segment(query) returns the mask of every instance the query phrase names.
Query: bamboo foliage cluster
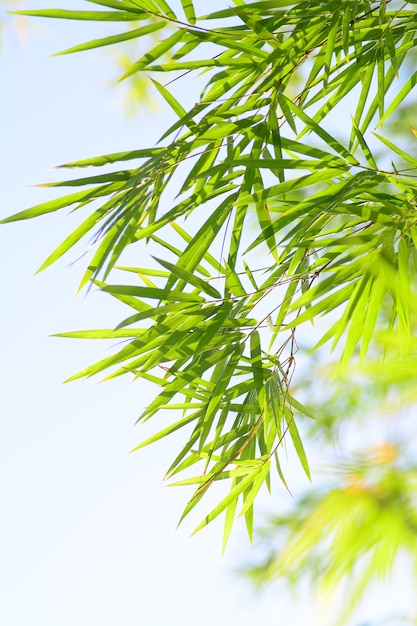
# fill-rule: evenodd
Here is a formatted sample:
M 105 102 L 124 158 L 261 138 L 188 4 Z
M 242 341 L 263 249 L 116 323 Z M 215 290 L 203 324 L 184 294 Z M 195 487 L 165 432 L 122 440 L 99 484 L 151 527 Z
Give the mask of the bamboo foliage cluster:
M 409 558 L 411 577 L 415 576 L 417 551 L 416 464 L 406 453 L 406 446 L 388 443 L 367 450 L 367 454 L 356 455 L 352 460 L 339 463 L 330 483 L 320 489 L 312 489 L 300 498 L 292 512 L 271 517 L 261 533 L 262 558 L 246 570 L 255 584 L 262 586 L 280 576 L 296 586 L 301 579 L 314 581 L 315 596 L 330 597 L 340 585 L 348 590 L 333 622 L 339 626 L 345 624 L 371 584 L 385 580 L 398 563 L 398 555 Z M 405 567 L 399 570 L 403 576 Z
M 381 125 L 398 109 L 417 82 L 417 71 L 409 71 L 417 42 L 417 2 L 350 0 L 233 2 L 233 6 L 206 14 L 207 3 L 186 0 L 172 6 L 163 0 L 87 0 L 101 9 L 80 11 L 54 9 L 24 12 L 33 16 L 123 23 L 123 32 L 78 45 L 62 53 L 83 51 L 153 34 L 151 48 L 128 69 L 123 78 L 145 71 L 177 119 L 153 146 L 67 163 L 65 169 L 89 168 L 92 174 L 50 185 L 73 187 L 71 193 L 4 219 L 2 223 L 35 217 L 73 206 L 83 217 L 79 226 L 49 256 L 40 269 L 50 266 L 86 236 L 92 237 L 96 248 L 82 279 L 81 288 L 92 283 L 130 308 L 130 314 L 114 329 L 65 333 L 74 337 L 126 339 L 121 349 L 72 377 L 92 376 L 110 370 L 109 378 L 127 373 L 154 382 L 160 391 L 138 419 L 147 421 L 164 408 L 183 413 L 137 448 L 144 446 L 185 427 L 186 442 L 166 472 L 171 479 L 184 470 L 187 477 L 176 482 L 197 487 L 182 515 L 188 515 L 215 481 L 228 479 L 231 490 L 200 523 L 197 530 L 225 512 L 225 543 L 237 513 L 244 514 L 248 530 L 252 534 L 254 500 L 274 469 L 285 484 L 280 455 L 290 440 L 307 475 L 311 475 L 297 423 L 314 415 L 294 394 L 291 384 L 296 362 L 298 333 L 320 318 L 312 350 L 329 342 L 340 351 L 342 366 L 390 355 L 390 346 L 400 361 L 415 364 L 415 343 L 412 339 L 416 316 L 414 275 L 417 263 L 417 158 L 396 144 Z M 173 78 L 185 82 L 191 91 L 193 74 L 206 78 L 205 86 L 191 107 L 181 103 L 168 82 Z M 129 246 L 141 251 L 148 245 L 153 255 L 146 267 L 125 266 L 122 255 Z M 390 336 L 382 352 L 374 337 L 383 328 Z M 117 267 L 126 278 L 114 283 Z

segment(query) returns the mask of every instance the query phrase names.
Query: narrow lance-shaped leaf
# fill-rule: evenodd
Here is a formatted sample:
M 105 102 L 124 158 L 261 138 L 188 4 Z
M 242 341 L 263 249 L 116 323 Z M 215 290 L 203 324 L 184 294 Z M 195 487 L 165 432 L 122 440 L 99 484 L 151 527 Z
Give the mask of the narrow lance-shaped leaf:
M 258 474 L 259 470 L 256 469 L 251 472 L 237 484 L 221 502 L 217 505 L 214 508 L 194 530 L 192 534 L 196 533 L 210 523 L 228 507 L 232 501 L 236 500 L 239 496 L 247 487 L 253 483 Z M 183 518 L 190 511 L 186 507 Z
M 61 19 L 68 19 L 88 21 L 135 21 L 148 18 L 148 16 L 143 10 L 129 6 L 129 11 L 81 11 L 57 9 L 30 10 L 12 11 L 9 13 L 16 15 Z
M 190 24 L 194 25 L 196 22 L 196 16 L 195 11 L 192 0 L 181 0 L 181 3 L 186 17 L 190 23 Z
M 201 291 L 206 293 L 216 299 L 221 299 L 221 295 L 218 290 L 213 287 L 209 282 L 201 279 L 179 265 L 175 265 L 167 261 L 154 257 L 156 261 L 166 268 L 170 271 L 172 276 L 175 276 L 189 284 L 194 286 Z
M 125 32 L 117 35 L 113 35 L 105 38 L 93 40 L 82 44 L 77 45 L 54 54 L 54 56 L 59 56 L 84 51 L 114 44 L 138 38 L 159 30 L 166 25 L 162 22 L 154 22 L 143 27 Z
M 308 478 L 311 480 L 311 475 L 307 458 L 295 421 L 292 411 L 291 411 L 287 405 L 284 409 L 284 414 L 288 429 L 297 454 L 299 458 L 301 464 Z
M 172 49 L 174 45 L 183 39 L 184 33 L 181 29 L 177 30 L 164 41 L 159 44 L 149 52 L 144 55 L 141 59 L 133 64 L 126 73 L 122 76 L 120 80 L 124 79 L 134 74 L 139 71 L 144 69 L 165 53 Z

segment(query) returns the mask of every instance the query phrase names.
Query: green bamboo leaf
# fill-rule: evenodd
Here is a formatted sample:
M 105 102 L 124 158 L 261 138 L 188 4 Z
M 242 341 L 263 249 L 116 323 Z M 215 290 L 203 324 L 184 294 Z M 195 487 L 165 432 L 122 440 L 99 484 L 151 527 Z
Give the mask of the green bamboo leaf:
M 155 260 L 170 271 L 172 275 L 180 279 L 193 286 L 214 298 L 221 299 L 221 295 L 217 289 L 216 289 L 206 281 L 199 278 L 179 265 L 175 265 L 169 262 L 156 257 L 153 257 Z
M 92 166 L 99 167 L 109 164 L 111 164 L 122 161 L 147 158 L 164 154 L 167 148 L 159 147 L 135 150 L 113 153 L 106 155 L 79 160 L 58 166 L 60 168 L 88 167 Z
M 209 247 L 220 231 L 232 209 L 234 196 L 227 196 L 219 205 L 206 220 L 202 226 L 194 236 L 190 238 L 190 241 L 179 260 L 179 264 L 191 273 L 201 261 L 203 259 L 208 259 L 208 251 Z M 217 267 L 219 271 L 224 271 L 220 264 Z
M 297 400 L 296 399 L 293 395 L 289 396 L 289 402 L 290 406 L 298 411 L 302 414 L 314 420 L 318 419 L 314 416 L 314 415 L 307 407 Z
M 206 307 L 202 308 L 200 302 L 197 309 L 193 303 L 187 304 L 182 302 L 165 305 L 161 305 L 156 307 L 146 306 L 145 310 L 131 316 L 122 321 L 116 328 L 116 329 L 124 327 L 131 324 L 136 323 L 145 319 L 162 317 L 162 316 L 170 313 L 183 312 L 188 316 L 194 316 L 206 318 L 211 316 L 216 311 L 216 307 Z M 134 300 L 136 303 L 141 302 L 134 298 L 128 299 L 128 304 L 132 304 L 130 300 Z M 117 295 L 123 302 L 123 297 L 118 294 Z
M 231 532 L 235 517 L 237 506 L 237 499 L 233 499 L 226 509 L 224 526 L 222 548 L 222 553 L 224 554 Z M 237 479 L 234 479 L 231 486 L 231 490 L 233 490 L 237 483 Z
M 350 166 L 345 161 L 333 156 L 331 159 L 330 154 L 327 158 L 319 160 L 291 159 L 269 159 L 265 158 L 259 159 L 248 157 L 242 157 L 231 160 L 228 159 L 223 162 L 228 165 L 244 165 L 245 167 L 262 168 L 273 170 L 277 168 L 282 169 L 318 170 L 323 167 L 324 162 L 329 167 L 334 167 L 340 169 L 347 168 Z
M 249 468 L 247 467 L 239 467 L 233 470 L 226 470 L 221 472 L 217 472 L 213 473 L 213 477 L 212 482 L 238 477 L 245 476 L 248 474 Z M 207 474 L 201 474 L 203 475 L 195 476 L 172 483 L 168 483 L 170 487 L 179 486 L 195 485 L 199 485 L 204 484 L 207 479 Z M 209 457 L 221 463 L 222 458 L 216 455 Z M 207 454 L 201 453 L 199 456 L 201 460 L 207 457 Z
M 362 335 L 362 340 L 360 352 L 360 361 L 363 363 L 373 336 L 376 323 L 381 310 L 382 303 L 387 291 L 387 288 L 383 279 L 381 268 L 378 268 L 378 272 L 374 278 L 373 285 L 369 298 L 368 308 L 367 306 L 366 316 L 363 322 Z
M 298 134 L 293 115 L 289 106 L 288 105 L 286 96 L 283 94 L 282 90 L 277 90 L 277 96 L 278 102 L 282 112 L 287 122 L 291 129 L 296 136 Z
M 137 355 L 138 350 L 134 341 L 133 341 L 115 355 L 101 360 L 87 367 L 68 378 L 63 382 L 71 382 L 83 378 L 91 377 L 100 373 L 106 369 Z M 125 371 L 129 371 L 127 368 Z
M 249 267 L 245 261 L 243 261 L 244 268 L 247 275 L 255 291 L 259 291 L 259 288 L 254 277 L 252 272 Z
M 90 21 L 135 21 L 149 17 L 144 11 L 129 5 L 129 11 L 79 11 L 56 9 L 10 11 L 11 14 L 28 16 L 61 19 L 85 20 Z
M 314 298 L 317 297 L 317 291 L 305 292 L 299 299 L 292 303 L 290 310 L 294 310 L 306 305 L 312 304 L 304 312 L 298 315 L 285 326 L 282 330 L 287 330 L 295 326 L 297 326 L 307 321 L 314 321 L 318 314 L 327 314 L 348 300 L 352 292 L 355 287 L 355 283 L 350 283 L 340 288 L 338 291 L 331 293 L 314 304 Z
M 193 535 L 206 526 L 225 510 L 232 502 L 237 500 L 239 496 L 247 487 L 253 483 L 258 474 L 258 470 L 256 469 L 250 473 L 234 487 L 231 490 L 227 496 L 221 500 L 221 501 L 205 518 L 195 529 L 192 534 Z M 191 500 L 185 509 L 180 521 L 181 522 L 184 518 L 196 504 L 200 498 L 197 496 L 195 500 Z
M 240 297 L 246 296 L 246 292 L 237 274 L 231 266 L 226 262 L 226 271 L 225 290 L 226 294 L 231 294 L 235 296 Z
M 264 395 L 264 381 L 263 362 L 261 350 L 260 336 L 258 331 L 256 330 L 251 333 L 250 338 L 251 366 L 256 389 L 259 397 Z M 260 398 L 260 406 L 263 407 L 263 402 Z
M 195 11 L 192 0 L 181 0 L 181 3 L 186 17 L 190 24 L 194 25 L 196 22 L 196 16 Z
M 189 455 L 186 458 L 182 450 L 180 460 L 176 459 L 169 470 L 166 477 L 170 478 L 174 475 L 183 471 L 198 463 L 203 459 L 207 461 L 215 460 L 216 464 L 212 467 L 211 471 L 212 477 L 211 482 L 215 481 L 218 474 L 225 476 L 226 471 L 232 476 L 241 476 L 247 473 L 259 461 L 246 461 L 242 464 L 235 458 L 239 451 L 247 440 L 247 436 L 251 429 L 250 425 L 239 426 L 234 430 L 214 439 L 208 443 L 200 450 L 188 448 Z M 200 427 L 203 411 L 200 411 L 200 418 L 199 423 L 195 426 L 194 433 L 191 438 L 194 444 L 200 433 Z M 221 448 L 223 457 L 212 453 Z M 234 470 L 224 470 L 232 464 L 237 468 Z M 206 464 L 206 473 L 200 483 L 203 483 L 208 477 Z M 222 414 L 227 417 L 227 409 L 223 409 Z
M 236 206 L 241 206 L 246 204 L 250 204 L 255 202 L 266 201 L 271 198 L 275 200 L 277 198 L 291 192 L 323 182 L 327 181 L 332 178 L 336 177 L 338 173 L 343 174 L 341 170 L 324 169 L 323 171 L 289 180 L 274 186 L 265 188 L 261 191 L 256 192 L 252 194 L 243 194 L 236 202 Z M 252 245 L 247 248 L 246 252 L 253 249 L 254 245 Z M 262 240 L 265 239 L 263 233 L 261 236 Z
M 270 470 L 270 464 L 269 460 L 264 462 L 260 471 L 250 487 L 247 491 L 247 495 L 245 497 L 244 504 L 239 514 L 240 515 L 245 515 L 249 510 L 253 509 L 253 503 L 260 489 L 266 480 Z M 252 537 L 249 531 L 250 540 Z
M 402 355 L 406 355 L 409 348 L 410 336 L 410 320 L 411 298 L 409 267 L 410 263 L 409 258 L 410 255 L 408 246 L 404 237 L 401 237 L 398 247 L 398 265 L 397 300 L 398 319 L 399 331 Z
M 415 167 L 417 167 L 417 159 L 410 154 L 401 149 L 401 148 L 386 138 L 374 132 L 373 133 L 376 137 L 392 151 Z
M 207 251 L 202 258 L 205 261 L 209 264 L 218 272 L 222 273 L 223 271 L 222 265 L 216 260 L 214 256 Z M 188 233 L 180 226 L 174 222 L 171 222 L 171 227 L 189 244 L 193 240 L 193 236 Z M 208 270 L 206 270 L 202 265 L 198 265 L 194 268 L 206 277 L 210 278 L 211 276 Z M 181 256 L 180 252 L 177 256 Z
M 231 379 L 235 374 L 238 363 L 243 351 L 244 347 L 243 343 L 240 343 L 236 345 L 235 344 L 233 352 L 227 362 L 223 366 L 220 361 L 218 365 L 218 371 L 221 375 L 216 382 L 207 406 L 201 431 L 199 449 L 201 450 L 207 438 L 209 432 L 212 426 L 213 420 L 221 404 L 224 393 Z M 213 376 L 217 375 L 217 371 L 215 371 Z
M 137 3 L 128 0 L 125 2 L 122 0 L 86 0 L 87 1 L 99 5 L 118 10 L 125 10 L 139 13 L 143 13 L 145 9 L 137 7 Z M 141 0 L 142 6 L 150 0 Z
M 134 297 L 120 294 L 109 294 L 114 298 L 119 301 L 136 311 L 143 313 L 144 312 L 152 309 L 151 305 L 145 303 L 138 299 Z M 95 279 L 91 282 L 100 289 L 107 284 L 103 282 Z M 185 306 L 197 306 L 191 304 L 189 305 L 182 305 Z
M 399 64 L 396 53 L 396 47 L 394 39 L 390 28 L 387 28 L 385 32 L 385 43 L 389 53 L 393 70 L 394 70 L 396 76 L 398 79 Z
M 174 380 L 165 386 L 166 387 L 144 411 L 139 419 L 144 420 L 148 419 L 158 411 L 160 406 L 165 404 L 170 401 L 173 396 L 179 392 L 184 393 L 186 386 L 193 382 L 205 372 L 237 349 L 232 345 L 226 345 L 224 348 L 208 351 L 202 356 L 200 352 L 197 358 L 183 371 L 179 372 Z
M 105 279 L 118 259 L 121 253 L 128 243 L 133 242 L 133 237 L 136 232 L 138 223 L 141 218 L 144 203 L 136 203 L 127 197 L 126 202 L 122 202 L 120 208 L 117 209 L 117 213 L 120 217 L 112 222 L 107 228 L 102 229 L 103 235 L 96 251 L 80 282 L 79 291 L 90 281 L 95 279 L 107 263 L 107 267 L 104 275 Z M 108 201 L 112 204 L 113 200 Z
M 361 132 L 364 133 L 367 129 L 375 116 L 378 109 L 378 93 L 377 93 L 368 107 L 366 113 L 365 118 L 361 125 Z M 385 86 L 387 90 L 395 79 L 395 73 L 392 67 L 390 67 L 387 72 L 385 78 Z M 399 62 L 403 62 L 406 55 L 402 54 L 399 58 Z
M 122 183 L 113 183 L 92 189 L 78 192 L 43 203 L 0 220 L 0 224 L 3 224 L 28 219 L 56 211 L 60 209 L 87 201 L 99 197 L 109 194 L 120 189 Z
M 246 206 L 236 207 L 229 250 L 227 264 L 228 267 L 235 271 L 235 268 L 238 257 L 239 248 L 241 243 L 244 224 L 247 213 L 248 207 Z M 245 295 L 241 293 L 240 295 Z
M 252 57 L 263 59 L 267 59 L 269 54 L 258 46 L 253 45 L 253 39 L 249 38 L 242 38 L 241 33 L 237 34 L 237 38 L 233 37 L 230 31 L 225 36 L 217 31 L 206 31 L 194 30 L 193 35 L 205 41 L 209 41 L 218 45 L 225 47 L 228 51 L 233 50 L 246 53 L 250 56 L 244 59 L 245 63 L 253 65 L 253 61 Z M 226 60 L 231 64 L 232 59 L 230 57 Z
M 385 113 L 381 115 L 381 110 L 380 113 L 380 119 L 377 126 L 380 126 L 392 115 L 394 111 L 396 111 L 402 102 L 415 86 L 417 82 L 417 71 L 415 71 L 408 79 L 404 84 L 398 94 L 394 97 Z
M 169 272 L 147 268 L 130 267 L 124 266 L 117 266 L 114 268 L 121 271 L 125 271 L 137 274 L 137 275 L 143 279 L 145 275 L 146 276 L 151 276 L 167 278 L 169 276 Z
M 255 193 L 255 205 L 262 237 L 267 245 L 276 263 L 279 264 L 279 259 L 274 231 L 267 201 L 260 198 L 258 194 L 262 194 L 264 190 L 263 180 L 259 171 L 256 167 L 254 170 L 254 182 L 253 186 Z
M 300 436 L 292 412 L 288 406 L 285 406 L 283 411 L 286 423 L 295 449 L 301 464 L 306 474 L 311 482 L 311 475 L 308 462 Z
M 351 9 L 349 5 L 345 5 L 344 10 L 342 16 L 342 43 L 343 49 L 347 63 L 349 61 L 350 34 L 351 26 L 350 24 L 351 20 Z
M 298 280 L 294 279 L 290 281 L 285 293 L 274 324 L 274 331 L 273 336 L 271 339 L 271 345 L 277 335 L 281 329 L 287 314 L 290 309 L 293 298 L 297 290 L 298 284 Z
M 363 320 L 366 319 L 366 314 L 372 288 L 372 282 L 369 275 L 365 275 L 356 293 L 352 294 L 351 300 L 345 314 L 349 319 L 349 327 L 346 342 L 341 361 L 341 366 L 346 368 L 362 335 L 363 329 Z M 334 346 L 338 340 L 339 333 L 335 333 Z M 341 329 L 344 327 L 341 323 Z
M 365 140 L 355 120 L 352 117 L 352 129 L 363 151 L 364 155 L 366 159 L 369 164 L 373 169 L 378 170 L 378 167 L 368 145 Z
M 384 56 L 385 56 L 383 47 L 378 48 L 377 63 L 377 86 L 378 108 L 379 115 L 380 119 L 380 124 L 384 116 L 384 104 L 386 88 L 385 81 L 385 67 Z
M 148 34 L 159 30 L 165 26 L 165 22 L 154 22 L 152 23 L 140 28 L 128 31 L 124 33 L 90 41 L 82 44 L 77 45 L 54 54 L 53 56 L 59 56 L 97 48 L 118 43 L 132 39 L 139 38 Z
M 197 354 L 200 350 L 204 350 L 208 346 L 209 346 L 214 337 L 220 333 L 221 334 L 223 328 L 226 324 L 227 320 L 231 313 L 233 304 L 229 301 L 223 301 L 218 307 L 215 315 L 212 322 L 205 332 L 198 345 L 196 350 Z
M 68 237 L 63 240 L 59 246 L 49 255 L 38 269 L 37 273 L 42 271 L 51 265 L 64 255 L 71 248 L 88 232 L 103 218 L 103 211 L 101 210 L 96 211 L 77 227 Z
M 165 0 L 153 0 L 154 3 L 162 9 L 168 17 L 174 20 L 178 19 L 177 18 L 176 15 L 172 9 Z
M 253 11 L 256 16 L 258 10 L 270 12 L 275 12 L 277 8 L 281 8 L 295 4 L 294 0 L 262 0 L 257 2 L 253 2 L 244 5 L 245 9 Z M 225 9 L 208 14 L 199 19 L 205 20 L 230 17 L 234 17 L 236 14 L 236 7 Z
M 132 170 L 123 170 L 125 171 L 112 172 L 110 173 L 87 177 L 50 183 L 46 183 L 38 184 L 37 187 L 44 187 L 48 188 L 53 187 L 84 186 L 92 184 L 122 181 L 126 182 L 133 179 L 135 172 Z
M 157 81 L 155 79 L 151 79 L 153 83 L 159 92 L 166 101 L 180 118 L 187 116 L 187 112 L 182 106 L 169 91 L 169 90 Z
M 181 291 L 167 289 L 143 287 L 124 285 L 110 285 L 102 287 L 102 291 L 107 293 L 119 295 L 125 295 L 137 297 L 171 301 L 188 302 L 204 302 L 204 298 L 196 294 L 185 293 Z
M 260 16 L 253 12 L 251 16 L 246 7 L 241 10 L 238 6 L 234 8 L 235 13 L 258 37 L 266 40 L 271 45 L 273 45 L 273 39 L 271 31 L 264 27 L 260 18 Z M 241 1 L 239 0 L 234 3 L 243 6 L 244 4 L 243 0 Z M 275 45 L 278 45 L 278 41 L 277 41 Z
M 165 53 L 173 50 L 175 45 L 183 39 L 185 30 L 179 29 L 150 51 L 148 52 L 130 67 L 128 71 L 123 74 L 120 80 L 123 80 L 144 69 Z
M 359 126 L 365 107 L 366 102 L 370 92 L 374 70 L 375 69 L 373 63 L 366 68 L 364 73 L 361 77 L 362 87 L 359 99 L 358 100 L 356 109 L 354 117 L 355 122 L 359 128 Z M 354 148 L 353 147 L 353 135 L 354 131 L 352 127 L 352 133 L 350 143 L 350 149 Z M 365 132 L 363 128 L 362 132 Z
M 138 337 L 144 333 L 146 329 L 103 329 L 99 330 L 94 330 L 74 331 L 70 332 L 53 334 L 53 337 L 77 338 L 86 339 L 103 339 L 126 338 L 131 338 Z
M 349 162 L 353 165 L 357 165 L 358 163 L 355 157 L 336 139 L 321 127 L 301 109 L 294 104 L 291 100 L 283 96 L 286 100 L 288 106 L 295 114 L 298 117 L 306 124 L 306 126 L 322 139 L 332 148 Z
M 334 53 L 335 44 L 339 29 L 340 11 L 335 11 L 332 17 L 330 22 L 325 51 L 324 73 L 323 82 L 324 87 L 327 85 L 331 67 L 331 60 Z M 344 9 L 347 11 L 349 9 Z
M 171 434 L 181 428 L 196 420 L 200 415 L 200 410 L 172 424 L 166 428 L 153 435 L 142 442 L 133 448 L 130 452 L 131 453 L 135 452 L 142 448 L 147 446 Z

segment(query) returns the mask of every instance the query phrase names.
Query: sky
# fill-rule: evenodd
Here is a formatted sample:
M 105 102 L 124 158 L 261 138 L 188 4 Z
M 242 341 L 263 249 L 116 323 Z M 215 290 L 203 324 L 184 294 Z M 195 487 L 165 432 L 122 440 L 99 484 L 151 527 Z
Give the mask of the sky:
M 191 524 L 175 529 L 187 497 L 181 490 L 164 488 L 161 479 L 172 457 L 172 439 L 134 454 L 127 453 L 147 435 L 146 427 L 133 426 L 142 408 L 151 399 L 150 390 L 143 382 L 132 384 L 128 378 L 101 384 L 91 380 L 62 385 L 67 377 L 106 354 L 105 344 L 52 338 L 53 333 L 84 328 L 111 327 L 120 320 L 120 308 L 107 296 L 97 292 L 75 295 L 83 267 L 69 256 L 41 274 L 33 275 L 44 259 L 77 222 L 64 211 L 41 219 L 4 226 L 0 229 L 2 303 L 1 308 L 1 378 L 0 495 L 2 506 L 0 520 L 0 623 L 9 626 L 161 626 L 210 626 L 214 623 L 232 626 L 294 626 L 310 624 L 306 615 L 307 603 L 296 602 L 283 587 L 274 588 L 257 598 L 233 569 L 250 558 L 251 549 L 241 524 L 233 535 L 226 555 L 221 555 L 221 524 L 215 524 L 190 539 Z M 2 217 L 52 198 L 56 192 L 32 186 L 56 178 L 53 166 L 85 157 L 150 145 L 166 123 L 168 113 L 162 107 L 158 114 L 143 112 L 128 120 L 121 91 L 108 85 L 117 72 L 108 53 L 101 51 L 50 59 L 51 53 L 103 34 L 102 25 L 30 20 L 26 40 L 21 42 L 8 17 L 0 57 L 2 96 L 0 106 Z M 42 2 L 25 1 L 21 5 L 28 9 L 41 8 Z M 71 2 L 70 7 L 85 6 L 85 2 Z M 274 507 L 282 504 L 276 496 Z

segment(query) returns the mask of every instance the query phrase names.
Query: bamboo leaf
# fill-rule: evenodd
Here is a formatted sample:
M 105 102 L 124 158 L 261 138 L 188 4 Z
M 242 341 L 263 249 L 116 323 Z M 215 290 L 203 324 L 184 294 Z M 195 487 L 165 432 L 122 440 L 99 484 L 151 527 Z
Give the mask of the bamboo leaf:
M 110 285 L 102 287 L 102 291 L 115 295 L 123 295 L 169 301 L 190 302 L 204 302 L 204 298 L 195 294 L 193 294 L 167 289 L 132 286 L 124 285 Z
M 187 115 L 186 111 L 169 91 L 164 86 L 154 79 L 152 81 L 155 86 L 166 101 L 180 118 L 182 118 Z
M 145 35 L 159 30 L 166 25 L 162 22 L 155 22 L 146 26 L 125 32 L 118 35 L 113 35 L 105 38 L 93 40 L 85 43 L 74 46 L 57 53 L 52 56 L 58 56 L 84 51 L 118 43 L 132 39 L 140 38 Z
M 129 11 L 78 11 L 58 9 L 30 10 L 10 11 L 11 14 L 35 17 L 40 17 L 60 19 L 87 20 L 88 21 L 136 21 L 140 19 L 145 19 L 149 16 L 142 10 L 129 6 Z
M 0 220 L 0 224 L 2 224 L 29 219 L 50 213 L 66 207 L 93 199 L 98 197 L 103 196 L 118 190 L 122 184 L 119 183 L 114 183 L 95 188 L 91 190 L 78 192 L 43 203 L 15 214 L 9 217 Z
M 217 299 L 221 299 L 221 295 L 217 289 L 216 289 L 207 282 L 199 278 L 179 265 L 175 265 L 167 261 L 160 259 L 156 257 L 153 257 L 155 260 L 170 271 L 172 275 L 184 281 L 189 284 L 194 286 L 198 289 Z
M 284 415 L 293 444 L 302 466 L 306 474 L 311 482 L 311 476 L 308 462 L 300 436 L 295 422 L 294 417 L 291 411 L 288 407 L 284 407 Z
M 356 123 L 356 121 L 352 119 L 352 129 L 358 140 L 359 144 L 362 149 L 366 159 L 369 164 L 373 169 L 377 170 L 378 168 L 374 158 L 359 128 Z
M 239 482 L 236 486 L 232 488 L 228 495 L 224 498 L 221 501 L 204 519 L 193 531 L 193 535 L 206 526 L 225 510 L 232 502 L 237 500 L 239 496 L 247 487 L 253 483 L 258 474 L 258 470 L 254 470 Z M 187 506 L 180 521 L 189 513 L 194 502 L 192 500 Z
M 180 29 L 177 30 L 145 55 L 131 66 L 128 71 L 123 74 L 120 80 L 126 79 L 127 77 L 131 76 L 139 71 L 142 71 L 157 59 L 167 52 L 173 49 L 176 44 L 184 38 L 184 32 Z
M 417 159 L 408 153 L 403 150 L 398 146 L 386 138 L 374 132 L 373 133 L 376 137 L 392 151 L 415 167 L 417 167 Z
M 190 24 L 194 25 L 196 22 L 196 16 L 195 11 L 192 0 L 181 0 L 181 3 L 186 17 Z
M 381 126 L 398 108 L 402 102 L 408 95 L 412 89 L 416 86 L 417 80 L 417 71 L 415 71 L 405 82 L 398 93 L 392 101 L 385 113 L 381 114 L 381 108 L 380 111 L 380 119 L 377 126 Z

